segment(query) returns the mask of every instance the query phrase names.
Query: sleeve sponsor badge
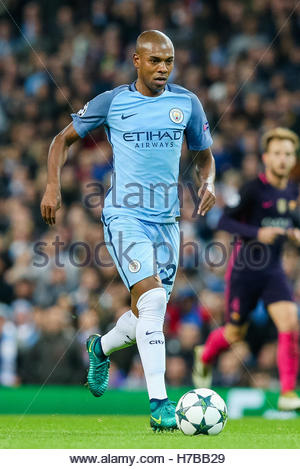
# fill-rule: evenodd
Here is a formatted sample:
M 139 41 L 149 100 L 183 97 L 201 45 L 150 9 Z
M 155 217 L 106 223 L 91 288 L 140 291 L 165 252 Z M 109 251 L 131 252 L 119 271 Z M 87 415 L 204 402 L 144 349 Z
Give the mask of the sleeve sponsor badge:
M 82 109 L 80 109 L 77 113 L 78 116 L 81 117 L 86 113 L 88 106 L 89 102 L 87 102 Z

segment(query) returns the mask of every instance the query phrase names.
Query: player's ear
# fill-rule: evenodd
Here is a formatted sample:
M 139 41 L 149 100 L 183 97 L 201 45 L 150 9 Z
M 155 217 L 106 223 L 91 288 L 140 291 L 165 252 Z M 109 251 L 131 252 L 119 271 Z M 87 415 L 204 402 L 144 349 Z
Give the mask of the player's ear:
M 294 168 L 296 166 L 297 162 L 297 155 L 295 151 L 294 156 L 294 165 L 293 163 L 292 168 Z
M 140 56 L 136 53 L 134 53 L 133 56 L 133 63 L 136 69 L 138 69 L 140 65 Z

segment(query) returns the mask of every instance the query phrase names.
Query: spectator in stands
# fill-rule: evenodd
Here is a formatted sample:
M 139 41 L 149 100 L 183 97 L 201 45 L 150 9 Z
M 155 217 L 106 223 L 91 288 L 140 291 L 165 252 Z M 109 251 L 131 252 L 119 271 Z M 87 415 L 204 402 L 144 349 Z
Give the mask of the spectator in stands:
M 103 131 L 97 131 L 72 147 L 62 173 L 63 208 L 58 212 L 56 227 L 50 229 L 42 223 L 39 207 L 45 184 L 45 160 L 51 139 L 70 122 L 70 113 L 78 111 L 92 96 L 134 79 L 131 57 L 137 35 L 146 28 L 163 29 L 173 40 L 176 51 L 175 67 L 171 80 L 190 89 L 199 96 L 207 113 L 214 141 L 213 148 L 217 164 L 216 205 L 206 218 L 193 217 L 195 205 L 189 186 L 193 182 L 192 157 L 185 146 L 182 155 L 180 173 L 183 186 L 181 226 L 183 241 L 198 246 L 200 255 L 199 265 L 194 266 L 195 254 L 191 244 L 184 249 L 168 311 L 169 320 L 166 338 L 170 354 L 183 357 L 188 365 L 193 341 L 204 339 L 209 330 L 222 323 L 224 311 L 223 277 L 226 264 L 214 269 L 201 256 L 211 241 L 221 241 L 228 248 L 228 241 L 214 231 L 225 204 L 235 201 L 241 183 L 255 177 L 260 167 L 259 137 L 265 130 L 281 125 L 300 133 L 299 88 L 300 55 L 299 40 L 299 8 L 291 14 L 291 2 L 226 1 L 194 2 L 123 1 L 75 0 L 72 7 L 55 2 L 22 2 L 10 2 L 10 17 L 2 10 L 0 17 L 0 301 L 10 306 L 17 300 L 31 303 L 26 314 L 20 302 L 15 315 L 0 318 L 11 355 L 11 378 L 0 382 L 5 385 L 15 383 L 14 359 L 18 336 L 21 349 L 26 344 L 27 352 L 33 354 L 39 365 L 34 370 L 20 358 L 20 373 L 24 382 L 42 382 L 49 376 L 49 382 L 79 382 L 83 379 L 82 364 L 84 334 L 97 327 L 96 309 L 101 331 L 106 330 L 126 304 L 128 293 L 118 280 L 116 270 L 105 248 L 100 220 L 105 193 L 110 184 L 110 172 L 112 168 L 112 151 Z M 300 310 L 300 250 L 287 248 L 284 257 L 284 266 L 295 289 L 296 300 Z M 125 351 L 127 363 L 114 363 L 126 374 L 130 369 L 127 381 L 141 385 L 137 364 L 131 366 L 132 355 Z M 251 337 L 273 339 L 272 324 L 258 321 Z M 66 356 L 59 355 L 60 344 L 70 340 L 71 322 L 80 339 L 81 347 L 74 342 Z M 87 249 L 70 249 L 78 241 L 89 248 L 90 261 L 82 266 Z M 177 303 L 177 293 L 188 289 L 194 292 Z M 68 360 L 71 350 L 80 371 L 76 373 Z M 294 181 L 300 183 L 300 163 L 293 173 Z M 256 349 L 251 341 L 251 353 L 259 355 L 263 340 Z M 59 321 L 56 307 L 67 311 Z M 13 23 L 12 16 L 20 26 L 22 35 Z M 44 319 L 49 314 L 50 332 Z M 41 360 L 37 352 L 41 349 L 45 354 Z M 220 363 L 222 374 L 228 363 Z M 65 294 L 69 298 L 66 304 L 62 298 Z M 212 260 L 218 254 L 211 250 Z M 270 377 L 271 370 L 264 371 Z
M 84 383 L 85 377 L 85 370 L 76 334 L 70 327 L 70 319 L 68 313 L 57 306 L 53 306 L 44 312 L 41 334 L 38 340 L 33 347 L 25 352 L 22 361 L 24 367 L 20 371 L 21 378 L 23 383 L 31 383 L 64 384 L 64 385 Z
M 1 303 L 0 306 L 0 385 L 9 386 L 13 386 L 17 384 L 16 364 L 17 352 L 16 328 L 12 321 L 9 319 L 10 315 L 10 310 L 5 304 Z

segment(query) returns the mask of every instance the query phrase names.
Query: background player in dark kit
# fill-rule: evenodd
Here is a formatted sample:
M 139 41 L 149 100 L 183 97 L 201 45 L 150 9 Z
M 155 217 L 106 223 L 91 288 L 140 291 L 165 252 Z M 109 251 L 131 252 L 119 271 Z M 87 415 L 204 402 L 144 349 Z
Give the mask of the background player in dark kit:
M 233 207 L 227 207 L 219 223 L 219 229 L 238 235 L 240 239 L 235 245 L 227 267 L 226 278 L 226 323 L 224 327 L 214 330 L 209 336 L 204 346 L 195 347 L 194 384 L 198 387 L 211 385 L 211 365 L 222 350 L 226 350 L 233 343 L 243 339 L 247 331 L 250 312 L 254 309 L 259 299 L 263 300 L 264 304 L 278 331 L 278 353 L 277 360 L 281 389 L 281 393 L 278 403 L 279 409 L 284 410 L 300 409 L 300 399 L 295 392 L 298 372 L 298 324 L 297 307 L 293 300 L 292 293 L 281 264 L 281 253 L 283 244 L 286 238 L 300 246 L 300 231 L 295 225 L 297 221 L 295 214 L 298 195 L 297 187 L 287 179 L 296 162 L 296 154 L 299 147 L 298 135 L 288 129 L 277 128 L 266 133 L 262 139 L 264 153 L 262 157 L 266 172 L 242 187 L 238 203 Z

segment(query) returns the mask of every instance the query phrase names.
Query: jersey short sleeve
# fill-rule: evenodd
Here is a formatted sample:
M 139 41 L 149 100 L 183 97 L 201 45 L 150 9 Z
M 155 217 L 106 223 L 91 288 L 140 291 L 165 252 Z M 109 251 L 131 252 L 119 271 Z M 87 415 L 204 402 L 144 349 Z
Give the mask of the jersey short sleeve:
M 83 138 L 85 137 L 87 133 L 98 127 L 105 124 L 106 120 L 113 98 L 124 89 L 128 88 L 128 85 L 122 85 L 110 91 L 104 92 L 98 95 L 90 101 L 86 103 L 84 107 L 76 113 L 72 113 L 71 116 L 73 120 L 73 124 L 74 128 L 80 137 Z
M 206 116 L 202 106 L 197 96 L 191 93 L 191 105 L 192 103 L 191 115 L 187 126 L 185 132 L 186 139 L 188 148 L 191 150 L 203 150 L 209 148 L 213 143 L 209 128 L 209 124 Z

